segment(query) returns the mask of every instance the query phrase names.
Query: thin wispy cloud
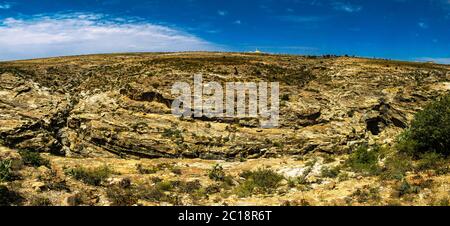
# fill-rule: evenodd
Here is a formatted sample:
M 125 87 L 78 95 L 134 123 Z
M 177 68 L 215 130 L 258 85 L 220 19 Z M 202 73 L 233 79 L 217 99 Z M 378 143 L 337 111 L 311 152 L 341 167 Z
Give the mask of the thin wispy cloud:
M 177 51 L 220 50 L 219 46 L 204 40 L 194 35 L 169 27 L 143 22 L 139 22 L 129 21 L 123 18 L 108 18 L 104 15 L 94 14 L 79 14 L 59 14 L 51 16 L 36 16 L 28 19 L 20 18 L 7 18 L 0 21 L 0 60 L 5 60 L 44 57 L 67 55 L 96 53 L 160 51 L 162 52 Z
M 319 50 L 319 49 L 315 47 L 303 46 L 266 46 L 262 45 L 264 46 L 251 46 L 249 47 L 256 48 L 273 49 L 283 49 L 294 50 L 311 51 L 315 51 Z
M 334 2 L 333 5 L 334 9 L 337 10 L 346 12 L 351 13 L 358 12 L 362 10 L 363 8 L 361 6 L 349 4 L 349 3 L 338 2 Z
M 1 3 L 0 1 L 0 9 L 10 9 L 11 8 L 11 4 L 7 3 Z
M 216 12 L 221 16 L 225 16 L 229 13 L 228 12 L 223 10 L 220 10 Z
M 423 62 L 432 62 L 442 64 L 450 64 L 450 58 L 442 58 L 426 57 L 423 57 L 415 59 L 416 61 Z
M 418 26 L 423 29 L 427 29 L 428 28 L 428 24 L 424 22 L 420 22 L 419 21 Z
M 246 48 L 249 49 L 256 49 L 261 50 L 265 52 L 272 53 L 279 53 L 294 52 L 304 54 L 317 54 L 319 51 L 319 49 L 315 47 L 305 46 L 299 46 L 293 45 L 287 46 L 283 46 L 263 45 L 247 45 Z
M 291 15 L 288 15 L 284 16 L 279 16 L 278 19 L 282 20 L 280 21 L 291 22 L 302 23 L 313 22 L 317 22 L 325 20 L 329 18 L 325 16 L 307 16 Z

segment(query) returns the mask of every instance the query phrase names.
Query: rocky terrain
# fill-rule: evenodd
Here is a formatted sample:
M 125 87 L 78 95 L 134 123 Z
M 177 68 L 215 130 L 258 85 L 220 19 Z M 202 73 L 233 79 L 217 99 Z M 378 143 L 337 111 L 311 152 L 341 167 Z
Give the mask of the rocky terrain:
M 393 145 L 398 135 L 408 127 L 415 114 L 427 103 L 450 91 L 450 66 L 444 65 L 332 56 L 317 57 L 231 53 L 196 53 L 115 54 L 65 57 L 0 63 L 0 177 L 2 167 L 8 170 L 9 179 L 4 175 L 0 187 L 1 204 L 24 205 L 427 205 L 448 204 L 450 193 L 450 175 L 446 172 L 409 170 L 402 179 L 384 179 L 379 175 L 364 175 L 343 166 L 349 155 L 363 145 L 379 145 L 384 150 Z M 233 81 L 247 82 L 256 81 L 280 82 L 280 124 L 277 128 L 261 129 L 256 118 L 235 119 L 179 118 L 172 116 L 170 106 L 175 97 L 169 92 L 176 81 L 192 83 L 193 74 L 202 74 L 204 80 L 222 83 Z M 450 166 L 447 160 L 443 168 Z

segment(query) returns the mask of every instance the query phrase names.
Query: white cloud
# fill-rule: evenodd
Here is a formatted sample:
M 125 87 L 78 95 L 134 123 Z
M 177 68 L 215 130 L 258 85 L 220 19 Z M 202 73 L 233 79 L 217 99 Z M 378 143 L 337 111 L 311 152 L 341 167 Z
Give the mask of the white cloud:
M 237 20 L 232 23 L 239 25 L 242 24 L 241 20 Z
M 337 10 L 344 11 L 349 13 L 358 12 L 362 10 L 362 8 L 361 6 L 353 5 L 346 3 L 338 2 L 334 2 L 333 5 L 334 5 L 334 9 Z
M 423 57 L 421 58 L 417 58 L 416 61 L 425 62 L 433 62 L 441 64 L 450 64 L 450 58 L 439 58 L 427 57 Z
M 219 10 L 217 13 L 221 16 L 225 16 L 229 13 L 228 12 L 223 10 Z
M 0 9 L 10 9 L 11 7 L 12 6 L 8 3 L 0 3 Z
M 163 52 L 180 51 L 215 50 L 222 50 L 219 46 L 201 39 L 195 36 L 173 28 L 144 22 L 137 22 L 120 18 L 109 18 L 105 15 L 76 13 L 78 14 L 61 14 L 50 16 L 36 16 L 32 18 L 24 19 L 7 18 L 0 21 L 0 60 L 6 60 L 69 55 L 99 53 L 124 52 L 146 52 L 159 51 Z
M 423 22 L 419 22 L 418 25 L 419 27 L 424 29 L 428 28 L 428 24 L 427 24 Z

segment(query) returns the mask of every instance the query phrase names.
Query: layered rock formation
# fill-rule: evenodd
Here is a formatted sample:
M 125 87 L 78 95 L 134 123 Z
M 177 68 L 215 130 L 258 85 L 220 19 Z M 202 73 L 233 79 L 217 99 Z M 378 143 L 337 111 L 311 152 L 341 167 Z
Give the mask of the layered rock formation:
M 83 56 L 0 63 L 0 135 L 3 145 L 17 149 L 29 149 L 61 155 L 90 157 L 94 156 L 111 157 L 137 156 L 152 158 L 164 157 L 173 158 L 177 157 L 217 159 L 251 158 L 299 154 L 311 152 L 347 153 L 355 146 L 368 141 L 391 142 L 400 131 L 407 127 L 414 113 L 423 107 L 425 103 L 450 89 L 450 66 L 341 57 L 316 58 L 312 57 L 209 53 L 179 53 L 175 54 L 135 54 Z M 193 74 L 202 74 L 205 81 L 227 82 L 232 81 L 251 82 L 263 81 L 280 82 L 281 101 L 280 127 L 272 129 L 261 129 L 256 119 L 225 120 L 217 119 L 180 119 L 171 115 L 170 106 L 174 97 L 169 91 L 176 80 L 192 83 Z
M 127 54 L 79 56 L 0 63 L 0 205 L 448 205 L 449 196 L 448 185 L 450 180 L 448 159 L 427 160 L 436 166 L 422 170 L 423 160 L 396 159 L 389 146 L 410 123 L 414 115 L 430 101 L 450 90 L 450 66 L 442 65 L 344 57 L 313 57 L 228 53 L 168 53 L 164 54 Z M 176 97 L 170 93 L 173 83 L 182 81 L 192 84 L 193 74 L 202 74 L 205 82 L 280 82 L 280 122 L 278 128 L 260 129 L 258 118 L 178 118 L 171 114 L 170 106 Z M 387 145 L 376 164 L 382 172 L 370 175 L 356 171 L 347 165 L 348 154 L 365 143 Z M 259 169 L 269 169 L 261 181 L 280 178 L 273 188 L 254 187 L 244 175 Z M 222 169 L 218 174 L 224 177 L 221 181 L 211 175 L 211 169 Z

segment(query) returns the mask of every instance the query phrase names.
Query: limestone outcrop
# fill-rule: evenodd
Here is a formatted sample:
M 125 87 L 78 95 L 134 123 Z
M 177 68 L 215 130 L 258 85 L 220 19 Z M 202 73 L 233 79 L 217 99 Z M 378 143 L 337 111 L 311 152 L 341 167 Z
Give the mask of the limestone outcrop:
M 29 149 L 61 155 L 92 157 L 117 157 L 134 156 L 152 158 L 179 158 L 231 159 L 304 154 L 310 152 L 347 153 L 355 146 L 368 141 L 391 142 L 400 131 L 407 127 L 414 114 L 429 101 L 450 90 L 450 66 L 341 57 L 329 58 L 312 58 L 297 56 L 207 53 L 184 53 L 180 54 L 133 54 L 71 57 L 0 63 L 0 139 L 4 146 L 17 149 Z M 200 118 L 177 118 L 171 114 L 170 106 L 175 97 L 170 93 L 171 86 L 178 81 L 192 82 L 193 74 L 202 74 L 206 81 L 215 81 L 221 83 L 235 81 L 280 81 L 281 100 L 280 126 L 272 129 L 260 129 L 256 119 L 231 120 Z

